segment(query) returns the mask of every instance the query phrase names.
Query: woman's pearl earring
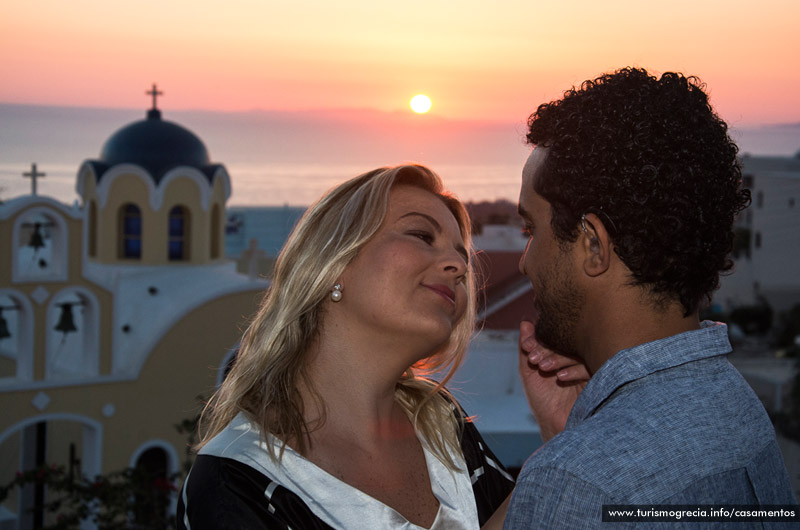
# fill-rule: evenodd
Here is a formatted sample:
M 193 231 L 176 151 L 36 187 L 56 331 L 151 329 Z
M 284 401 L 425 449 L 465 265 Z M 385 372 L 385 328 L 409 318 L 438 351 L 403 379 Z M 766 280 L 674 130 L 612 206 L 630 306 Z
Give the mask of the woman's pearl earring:
M 333 288 L 333 290 L 330 294 L 330 297 L 333 302 L 339 302 L 342 298 L 342 290 L 341 292 L 342 287 L 340 283 L 336 283 Z

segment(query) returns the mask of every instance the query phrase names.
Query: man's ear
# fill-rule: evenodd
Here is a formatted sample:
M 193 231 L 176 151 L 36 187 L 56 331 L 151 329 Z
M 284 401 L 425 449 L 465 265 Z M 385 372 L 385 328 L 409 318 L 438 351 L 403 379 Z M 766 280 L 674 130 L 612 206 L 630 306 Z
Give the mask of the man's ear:
M 579 236 L 578 243 L 583 253 L 583 269 L 586 274 L 593 277 L 602 274 L 607 271 L 610 265 L 613 249 L 613 245 L 608 232 L 605 226 L 597 215 L 593 213 L 587 213 L 581 217 L 581 232 Z

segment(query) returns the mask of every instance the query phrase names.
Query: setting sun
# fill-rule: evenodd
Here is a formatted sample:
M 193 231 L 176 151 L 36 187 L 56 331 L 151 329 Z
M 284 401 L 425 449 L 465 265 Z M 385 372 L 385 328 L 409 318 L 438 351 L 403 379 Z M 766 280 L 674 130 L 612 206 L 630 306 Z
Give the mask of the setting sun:
M 420 94 L 413 97 L 410 102 L 410 106 L 414 112 L 419 113 L 425 113 L 429 111 L 432 105 L 431 101 L 429 97 L 425 95 Z

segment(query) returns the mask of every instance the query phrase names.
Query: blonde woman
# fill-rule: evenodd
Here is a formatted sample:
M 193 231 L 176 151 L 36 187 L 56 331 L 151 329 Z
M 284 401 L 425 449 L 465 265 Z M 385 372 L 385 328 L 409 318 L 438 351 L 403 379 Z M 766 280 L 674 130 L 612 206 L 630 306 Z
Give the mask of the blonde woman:
M 371 171 L 332 189 L 306 212 L 287 242 L 277 262 L 273 282 L 244 338 L 233 368 L 203 413 L 200 450 L 182 491 L 178 511 L 180 529 L 331 529 L 479 529 L 497 511 L 493 524 L 502 524 L 504 501 L 513 488 L 513 482 L 443 386 L 463 358 L 475 319 L 475 286 L 470 264 L 470 223 L 464 205 L 444 190 L 440 177 L 421 165 L 408 165 Z M 448 374 L 438 383 L 423 377 L 434 371 Z

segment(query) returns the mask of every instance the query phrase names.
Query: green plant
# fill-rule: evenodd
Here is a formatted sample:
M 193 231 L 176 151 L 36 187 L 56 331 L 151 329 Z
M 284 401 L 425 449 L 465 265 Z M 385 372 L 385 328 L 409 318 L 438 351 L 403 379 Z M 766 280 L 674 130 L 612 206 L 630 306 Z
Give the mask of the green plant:
M 94 522 L 100 530 L 175 529 L 174 515 L 167 513 L 171 493 L 176 490 L 176 476 L 166 478 L 153 476 L 142 469 L 130 468 L 89 479 L 72 475 L 62 466 L 51 465 L 19 473 L 12 482 L 0 488 L 0 501 L 6 498 L 11 489 L 29 484 L 43 484 L 47 490 L 47 500 L 40 506 L 33 506 L 32 511 L 43 511 L 54 516 L 52 524 L 44 526 L 45 530 L 64 530 L 78 527 L 83 519 Z

